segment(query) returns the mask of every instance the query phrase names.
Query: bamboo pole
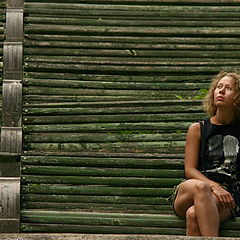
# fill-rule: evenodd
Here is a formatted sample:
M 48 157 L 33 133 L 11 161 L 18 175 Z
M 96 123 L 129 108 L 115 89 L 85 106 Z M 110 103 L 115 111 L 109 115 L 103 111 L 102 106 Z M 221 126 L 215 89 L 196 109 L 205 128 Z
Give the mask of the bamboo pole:
M 21 162 L 25 165 L 53 166 L 60 166 L 91 167 L 113 167 L 132 168 L 149 169 L 153 168 L 153 169 L 157 168 L 164 169 L 183 169 L 183 160 L 182 156 L 176 156 L 178 155 L 170 156 L 168 155 L 156 158 L 151 158 L 147 156 L 141 158 L 134 155 L 132 158 L 128 157 L 111 157 L 107 156 L 103 157 L 93 156 L 95 157 L 73 156 L 64 156 L 25 156 L 21 158 Z
M 174 183 L 179 181 L 179 179 L 183 177 L 183 170 L 181 169 L 174 170 L 174 169 L 168 170 L 170 169 L 158 169 L 124 168 L 120 168 L 82 167 L 77 167 L 79 168 L 67 166 L 44 166 L 28 165 L 23 167 L 23 173 L 31 175 L 47 175 L 72 176 L 92 176 L 93 180 L 90 178 L 82 178 L 86 183 L 87 179 L 89 182 L 94 181 L 96 185 L 98 178 L 94 179 L 94 177 L 110 177 L 109 181 L 114 183 L 114 178 L 112 177 L 122 177 L 123 185 L 128 184 L 127 179 L 123 177 L 129 177 L 129 184 L 133 181 L 133 184 L 138 182 L 136 181 L 141 181 L 140 177 L 147 178 L 158 178 L 156 179 L 141 179 L 144 181 L 155 182 L 155 187 L 157 183 L 161 183 L 160 186 L 164 185 L 174 185 Z M 99 178 L 99 180 L 108 181 L 108 178 Z M 139 179 L 131 179 L 130 177 L 139 177 Z M 122 184 L 120 180 L 119 182 L 120 186 Z M 137 185 L 142 186 L 141 183 Z M 76 179 L 81 179 L 80 177 Z M 168 178 L 172 178 L 172 180 Z M 48 181 L 47 179 L 44 181 Z
M 77 26 L 83 25 L 88 26 L 86 25 L 99 26 L 154 26 L 159 27 L 159 26 L 163 27 L 165 26 L 193 27 L 209 26 L 210 27 L 235 27 L 238 23 L 237 18 L 235 21 L 231 19 L 230 21 L 221 21 L 217 19 L 212 21 L 208 21 L 204 20 L 200 21 L 194 20 L 182 20 L 178 21 L 173 18 L 172 21 L 169 19 L 160 20 L 158 21 L 154 19 L 143 19 L 142 21 L 136 20 L 131 21 L 124 19 L 97 19 L 88 19 L 80 18 L 82 19 L 77 18 L 51 17 L 40 17 L 42 16 L 36 17 L 25 17 L 25 22 L 33 24 L 49 24 L 72 25 L 79 25 Z
M 92 124 L 71 124 L 63 125 L 65 124 L 43 125 L 27 125 L 23 127 L 24 133 L 39 133 L 37 132 L 46 133 L 50 132 L 72 133 L 77 133 L 86 132 L 84 133 L 93 132 L 109 132 L 114 131 L 112 132 L 129 133 L 137 133 L 146 131 L 150 132 L 167 133 L 182 132 L 186 132 L 191 123 L 192 122 L 187 122 L 157 122 L 135 123 L 108 123 L 100 124 L 102 123 Z
M 25 194 L 56 194 L 79 195 L 88 195 L 99 196 L 97 195 L 104 196 L 134 196 L 147 197 L 145 196 L 152 197 L 169 197 L 173 191 L 173 189 L 171 188 L 139 188 L 133 187 L 135 188 L 125 187 L 118 187 L 92 186 L 71 186 L 51 185 L 47 185 L 41 184 L 37 185 L 31 184 L 29 184 L 25 186 L 22 186 L 22 193 Z
M 74 116 L 68 117 L 70 116 L 35 116 L 37 117 L 32 116 L 24 117 L 24 124 L 58 124 L 63 123 L 67 124 L 76 123 L 80 124 L 83 123 L 110 123 L 119 122 L 117 123 L 124 122 L 157 122 L 172 121 L 173 118 L 176 121 L 192 121 L 201 119 L 207 116 L 203 113 L 198 113 L 188 114 L 184 113 L 168 114 L 160 114 L 154 113 L 156 114 L 136 114 L 130 115 L 132 114 L 118 115 L 89 115 L 81 116 L 83 115 Z

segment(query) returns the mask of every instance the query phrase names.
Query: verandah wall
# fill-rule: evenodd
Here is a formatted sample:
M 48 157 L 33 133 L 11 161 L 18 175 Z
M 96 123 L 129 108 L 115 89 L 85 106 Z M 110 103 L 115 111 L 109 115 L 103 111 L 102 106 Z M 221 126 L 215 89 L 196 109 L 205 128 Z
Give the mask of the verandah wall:
M 120 233 L 141 233 L 184 234 L 183 223 L 164 215 L 172 213 L 167 197 L 171 194 L 173 186 L 179 182 L 183 176 L 183 154 L 186 130 L 190 123 L 205 117 L 201 109 L 201 98 L 209 84 L 210 78 L 222 69 L 239 69 L 240 2 L 236 1 L 159 1 L 126 1 L 93 1 L 25 1 L 24 37 L 24 113 L 23 122 L 24 132 L 22 164 L 22 192 L 21 231 L 30 232 L 61 232 Z

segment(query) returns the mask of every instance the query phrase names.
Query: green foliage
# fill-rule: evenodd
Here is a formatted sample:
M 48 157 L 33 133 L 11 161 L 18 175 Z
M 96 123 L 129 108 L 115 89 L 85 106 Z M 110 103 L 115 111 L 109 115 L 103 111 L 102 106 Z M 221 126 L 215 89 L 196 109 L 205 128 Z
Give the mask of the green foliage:
M 197 100 L 202 100 L 207 94 L 208 93 L 208 89 L 200 89 L 199 92 L 200 93 L 193 98 Z
M 201 100 L 205 97 L 208 92 L 208 89 L 201 89 L 199 90 L 197 95 L 188 97 L 189 98 L 184 98 L 183 96 L 179 95 L 175 95 L 177 99 L 182 100 Z

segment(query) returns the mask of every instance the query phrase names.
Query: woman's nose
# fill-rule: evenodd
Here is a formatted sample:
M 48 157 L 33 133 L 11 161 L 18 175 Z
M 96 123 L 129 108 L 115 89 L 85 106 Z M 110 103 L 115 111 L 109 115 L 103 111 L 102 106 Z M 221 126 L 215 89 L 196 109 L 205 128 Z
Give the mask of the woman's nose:
M 219 93 L 224 94 L 225 92 L 225 87 L 222 87 L 219 91 Z

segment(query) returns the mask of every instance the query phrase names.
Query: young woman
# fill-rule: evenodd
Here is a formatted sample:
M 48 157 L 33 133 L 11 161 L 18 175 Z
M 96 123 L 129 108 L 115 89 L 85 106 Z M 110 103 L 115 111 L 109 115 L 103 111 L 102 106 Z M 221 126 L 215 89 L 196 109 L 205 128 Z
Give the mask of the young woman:
M 218 236 L 220 223 L 237 215 L 240 201 L 238 196 L 240 187 L 240 123 L 238 119 L 240 111 L 240 74 L 234 73 L 220 72 L 212 81 L 209 92 L 204 101 L 204 108 L 209 115 L 209 118 L 198 123 L 193 123 L 189 128 L 186 139 L 185 158 L 185 175 L 187 180 L 183 182 L 177 187 L 177 191 L 174 202 L 174 210 L 177 215 L 186 218 L 186 235 L 191 236 Z

